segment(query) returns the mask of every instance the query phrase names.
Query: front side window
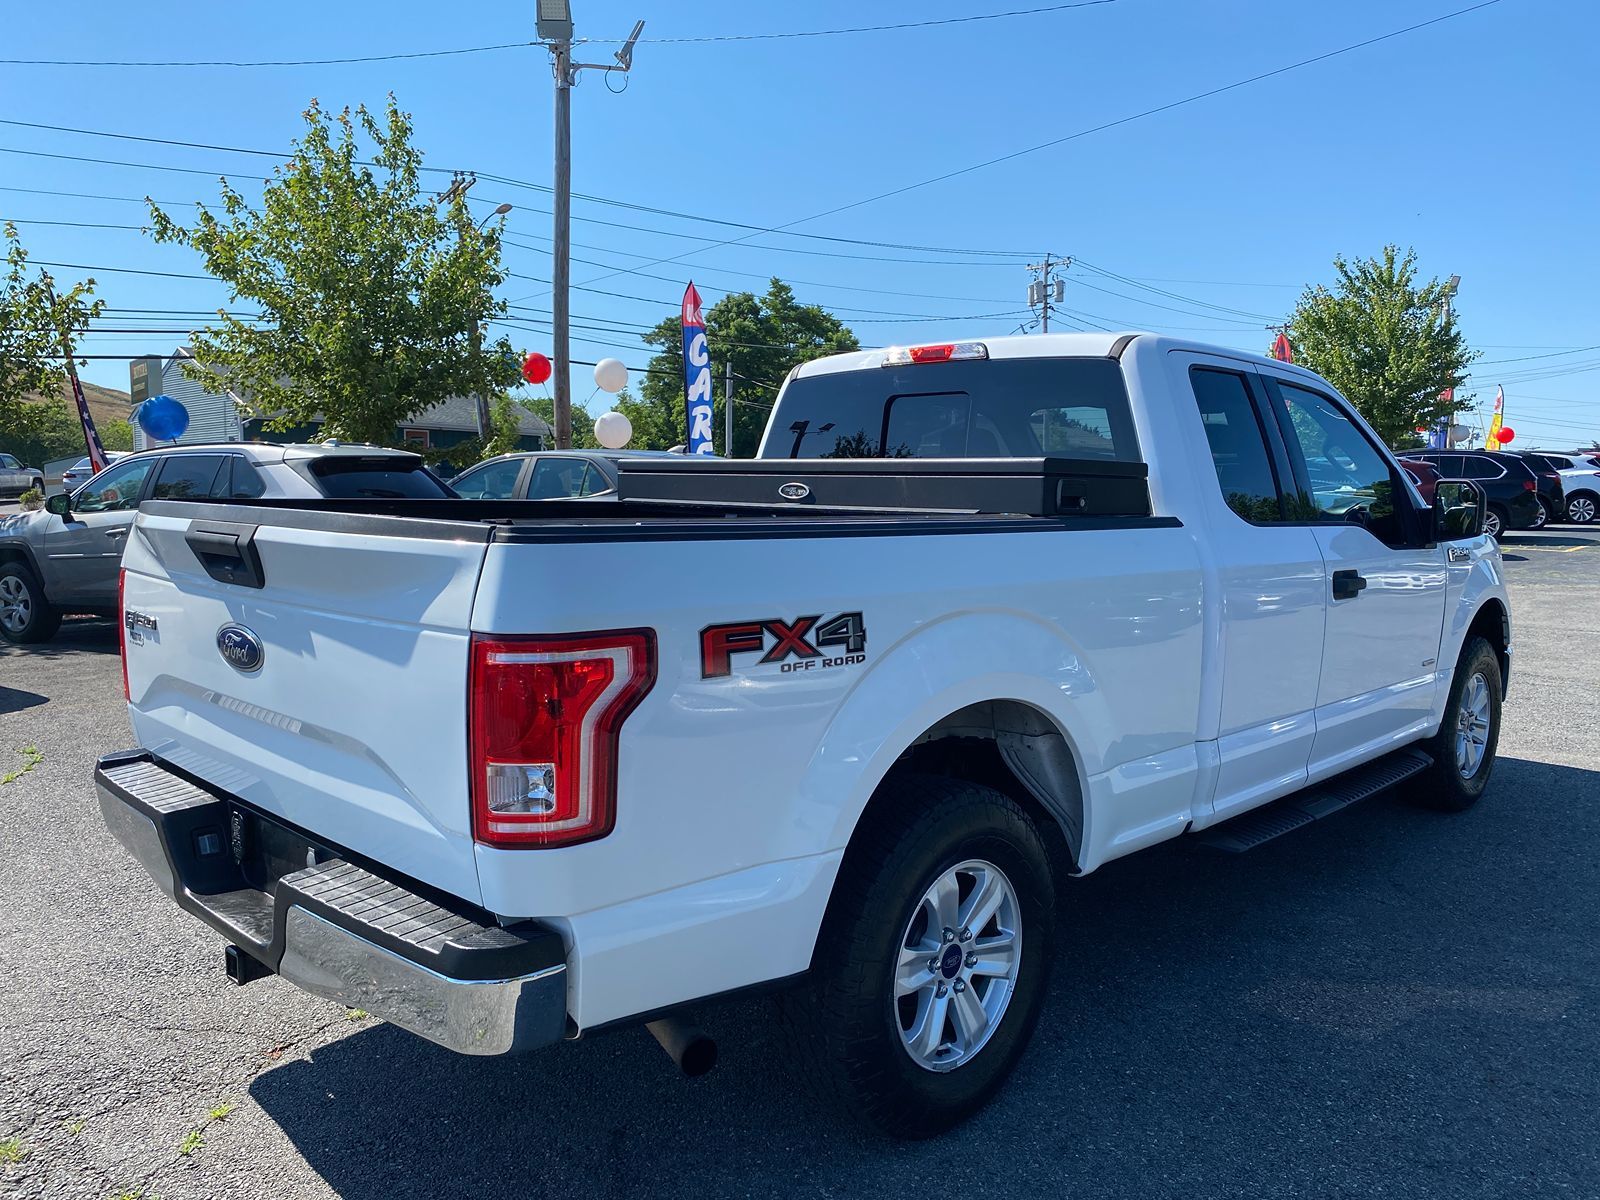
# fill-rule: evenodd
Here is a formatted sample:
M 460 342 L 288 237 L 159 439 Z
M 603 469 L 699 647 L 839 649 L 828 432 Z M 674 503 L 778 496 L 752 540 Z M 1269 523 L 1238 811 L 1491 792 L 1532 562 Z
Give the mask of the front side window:
M 1197 367 L 1190 370 L 1190 380 L 1205 431 L 1222 496 L 1230 509 L 1243 519 L 1255 524 L 1283 520 L 1282 504 L 1265 436 L 1252 402 L 1246 378 L 1237 372 Z
M 142 458 L 111 467 L 87 483 L 74 497 L 72 507 L 75 512 L 88 513 L 131 510 L 137 508 L 146 479 L 156 462 L 151 458 Z
M 9 454 L 0 454 L 0 467 L 11 469 L 19 469 L 21 465 L 19 461 L 13 456 Z
M 1308 486 L 1295 506 L 1308 520 L 1321 523 L 1346 523 L 1362 525 L 1388 545 L 1403 545 L 1406 535 L 1396 503 L 1396 492 L 1405 495 L 1388 462 L 1361 430 L 1330 398 L 1278 380 L 1275 387 L 1281 399 L 1280 418 L 1291 455 L 1300 457 Z
M 461 497 L 471 499 L 515 499 L 517 483 L 523 467 L 523 459 L 505 459 L 480 465 L 459 477 L 451 486 Z

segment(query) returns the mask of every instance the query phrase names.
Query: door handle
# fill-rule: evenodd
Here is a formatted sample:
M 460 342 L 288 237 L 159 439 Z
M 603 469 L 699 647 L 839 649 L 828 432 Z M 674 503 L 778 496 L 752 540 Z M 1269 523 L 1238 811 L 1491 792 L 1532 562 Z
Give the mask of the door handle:
M 127 527 L 116 527 L 104 531 L 104 536 L 111 538 L 119 538 L 126 537 L 128 533 Z
M 1368 585 L 1365 579 L 1357 570 L 1339 570 L 1332 573 L 1332 594 L 1334 601 L 1357 598 Z

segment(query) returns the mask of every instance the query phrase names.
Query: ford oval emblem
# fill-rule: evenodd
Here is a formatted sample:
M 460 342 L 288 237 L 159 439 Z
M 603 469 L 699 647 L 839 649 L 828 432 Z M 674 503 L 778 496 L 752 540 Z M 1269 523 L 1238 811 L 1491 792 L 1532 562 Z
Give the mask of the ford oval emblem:
M 259 637 L 249 628 L 230 622 L 219 629 L 216 636 L 216 642 L 220 654 L 227 663 L 240 672 L 251 673 L 260 669 L 264 656 L 264 647 Z
M 789 482 L 781 485 L 778 490 L 780 496 L 786 500 L 797 501 L 806 499 L 811 493 L 811 489 L 805 484 L 798 482 Z

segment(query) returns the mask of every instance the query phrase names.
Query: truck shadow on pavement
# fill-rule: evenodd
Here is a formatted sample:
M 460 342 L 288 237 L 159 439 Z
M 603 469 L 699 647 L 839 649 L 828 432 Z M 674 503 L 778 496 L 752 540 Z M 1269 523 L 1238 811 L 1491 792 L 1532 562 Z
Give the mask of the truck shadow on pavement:
M 335 1192 L 359 1200 L 415 1196 L 904 1195 L 932 1190 L 1085 1196 L 1364 1195 L 1396 1188 L 1417 1195 L 1524 1195 L 1529 1184 L 1580 1190 L 1600 1176 L 1600 1090 L 1591 1067 L 1600 1054 L 1600 940 L 1593 935 L 1600 916 L 1600 772 L 1502 758 L 1490 795 L 1470 813 L 1445 817 L 1385 796 L 1239 857 L 1174 844 L 1112 865 L 1063 889 L 1063 933 L 1048 1006 L 1022 1066 L 985 1112 L 941 1140 L 905 1145 L 864 1133 L 805 1094 L 799 1062 L 777 1040 L 768 999 L 705 1004 L 696 1017 L 722 1044 L 722 1063 L 706 1079 L 685 1082 L 643 1029 L 607 1034 L 516 1061 L 459 1058 L 387 1025 L 371 1026 L 256 1077 L 249 1092 Z
M 116 621 L 107 618 L 83 617 L 64 620 L 57 634 L 47 642 L 18 644 L 0 639 L 0 658 L 11 656 L 29 656 L 50 659 L 64 658 L 86 653 L 116 655 L 120 653 Z

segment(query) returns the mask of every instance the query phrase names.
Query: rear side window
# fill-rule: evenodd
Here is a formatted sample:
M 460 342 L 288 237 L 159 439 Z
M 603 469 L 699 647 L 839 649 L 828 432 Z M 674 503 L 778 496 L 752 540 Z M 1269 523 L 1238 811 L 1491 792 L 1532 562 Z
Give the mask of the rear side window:
M 580 495 L 588 463 L 582 459 L 559 457 L 537 459 L 528 489 L 528 499 L 570 498 Z
M 310 460 L 307 473 L 323 494 L 330 498 L 407 498 L 430 499 L 448 498 L 451 494 L 444 484 L 427 470 L 419 457 L 396 455 L 366 457 L 331 455 Z
M 1034 358 L 944 362 L 855 370 L 795 379 L 786 386 L 762 452 L 767 458 L 1018 457 L 1057 457 L 1139 461 L 1139 452 L 1120 364 L 1105 358 Z
M 1486 480 L 1498 478 L 1506 473 L 1502 465 L 1496 461 L 1483 456 L 1471 455 L 1465 457 L 1464 466 L 1465 478 L 1479 480 Z
M 151 500 L 177 500 L 210 499 L 220 494 L 216 489 L 219 473 L 225 480 L 227 459 L 221 455 L 188 454 L 168 456 L 162 463 L 151 494 Z
M 266 491 L 265 482 L 260 474 L 250 462 L 238 455 L 231 458 L 229 483 L 227 493 L 228 497 L 234 499 L 252 499 L 262 497 Z
M 1190 378 L 1224 501 L 1238 516 L 1253 523 L 1275 522 L 1283 519 L 1279 490 L 1265 437 L 1244 376 L 1235 372 L 1197 367 L 1190 370 Z

